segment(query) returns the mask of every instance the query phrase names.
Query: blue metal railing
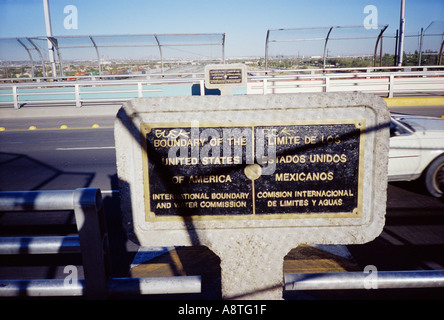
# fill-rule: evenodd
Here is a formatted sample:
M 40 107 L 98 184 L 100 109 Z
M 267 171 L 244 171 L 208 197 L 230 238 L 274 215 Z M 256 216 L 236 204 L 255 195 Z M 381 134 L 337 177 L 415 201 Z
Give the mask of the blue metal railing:
M 0 211 L 24 211 L 28 212 L 41 211 L 74 210 L 78 232 L 78 236 L 60 237 L 49 236 L 41 237 L 0 237 L 0 255 L 23 254 L 56 254 L 80 252 L 82 256 L 84 279 L 74 279 L 68 284 L 62 279 L 6 280 L 0 280 L 0 297 L 47 296 L 85 296 L 90 299 L 107 299 L 112 294 L 123 294 L 127 293 L 140 294 L 197 293 L 201 291 L 201 281 L 200 276 L 166 277 L 152 278 L 111 278 L 110 271 L 108 236 L 102 204 L 102 198 L 100 190 L 95 188 L 82 188 L 71 191 L 38 191 L 0 192 Z

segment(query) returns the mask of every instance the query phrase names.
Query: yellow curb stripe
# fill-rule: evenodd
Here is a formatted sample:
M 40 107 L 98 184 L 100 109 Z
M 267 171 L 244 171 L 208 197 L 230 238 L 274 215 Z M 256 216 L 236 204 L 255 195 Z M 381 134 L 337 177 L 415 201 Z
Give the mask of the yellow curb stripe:
M 24 128 L 8 129 L 5 127 L 0 127 L 0 132 L 3 131 L 13 132 L 32 131 L 45 131 L 66 130 L 80 130 L 101 129 L 112 129 L 115 127 L 111 126 L 101 126 L 81 127 L 69 127 L 65 125 L 61 125 L 63 126 L 52 128 L 38 128 L 35 126 L 29 126 L 28 128 Z
M 389 107 L 392 106 L 418 106 L 425 105 L 423 106 L 440 105 L 444 105 L 444 97 L 413 97 L 409 98 L 405 97 L 402 97 L 398 98 L 384 98 L 384 99 Z

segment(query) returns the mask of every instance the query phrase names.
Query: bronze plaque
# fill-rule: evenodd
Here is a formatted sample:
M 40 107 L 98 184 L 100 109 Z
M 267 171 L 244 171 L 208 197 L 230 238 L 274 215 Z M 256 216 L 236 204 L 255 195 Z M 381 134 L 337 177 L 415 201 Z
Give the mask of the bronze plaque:
M 243 69 L 239 68 L 231 68 L 227 69 L 210 69 L 209 72 L 209 83 L 212 84 L 218 84 L 216 85 L 225 84 L 241 84 L 243 80 Z
M 221 123 L 175 124 L 141 124 L 142 137 L 146 219 L 171 219 L 189 217 L 200 219 L 261 219 L 276 218 L 361 217 L 362 195 L 363 155 L 365 119 L 351 120 L 284 122 L 275 123 L 257 122 L 225 125 Z

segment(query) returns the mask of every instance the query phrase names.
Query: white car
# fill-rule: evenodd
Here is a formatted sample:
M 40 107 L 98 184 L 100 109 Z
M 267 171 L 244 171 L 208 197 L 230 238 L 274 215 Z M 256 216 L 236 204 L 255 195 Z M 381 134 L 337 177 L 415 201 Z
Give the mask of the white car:
M 422 178 L 426 189 L 433 197 L 442 197 L 444 190 L 444 119 L 430 117 L 403 115 L 392 115 L 390 127 L 390 144 L 388 174 L 388 181 L 408 181 Z

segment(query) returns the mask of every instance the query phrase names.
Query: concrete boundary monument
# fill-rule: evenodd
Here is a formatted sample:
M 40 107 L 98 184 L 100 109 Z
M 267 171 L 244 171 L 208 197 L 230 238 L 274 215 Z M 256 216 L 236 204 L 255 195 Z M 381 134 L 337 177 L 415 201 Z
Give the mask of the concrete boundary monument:
M 130 239 L 143 246 L 182 246 L 205 245 L 221 259 L 222 298 L 227 299 L 281 299 L 283 286 L 283 258 L 292 249 L 301 244 L 359 244 L 369 242 L 378 236 L 384 227 L 387 191 L 387 168 L 389 144 L 389 114 L 386 104 L 381 98 L 367 94 L 320 93 L 283 95 L 241 96 L 168 97 L 135 99 L 124 104 L 117 114 L 115 125 L 116 158 L 124 223 Z

